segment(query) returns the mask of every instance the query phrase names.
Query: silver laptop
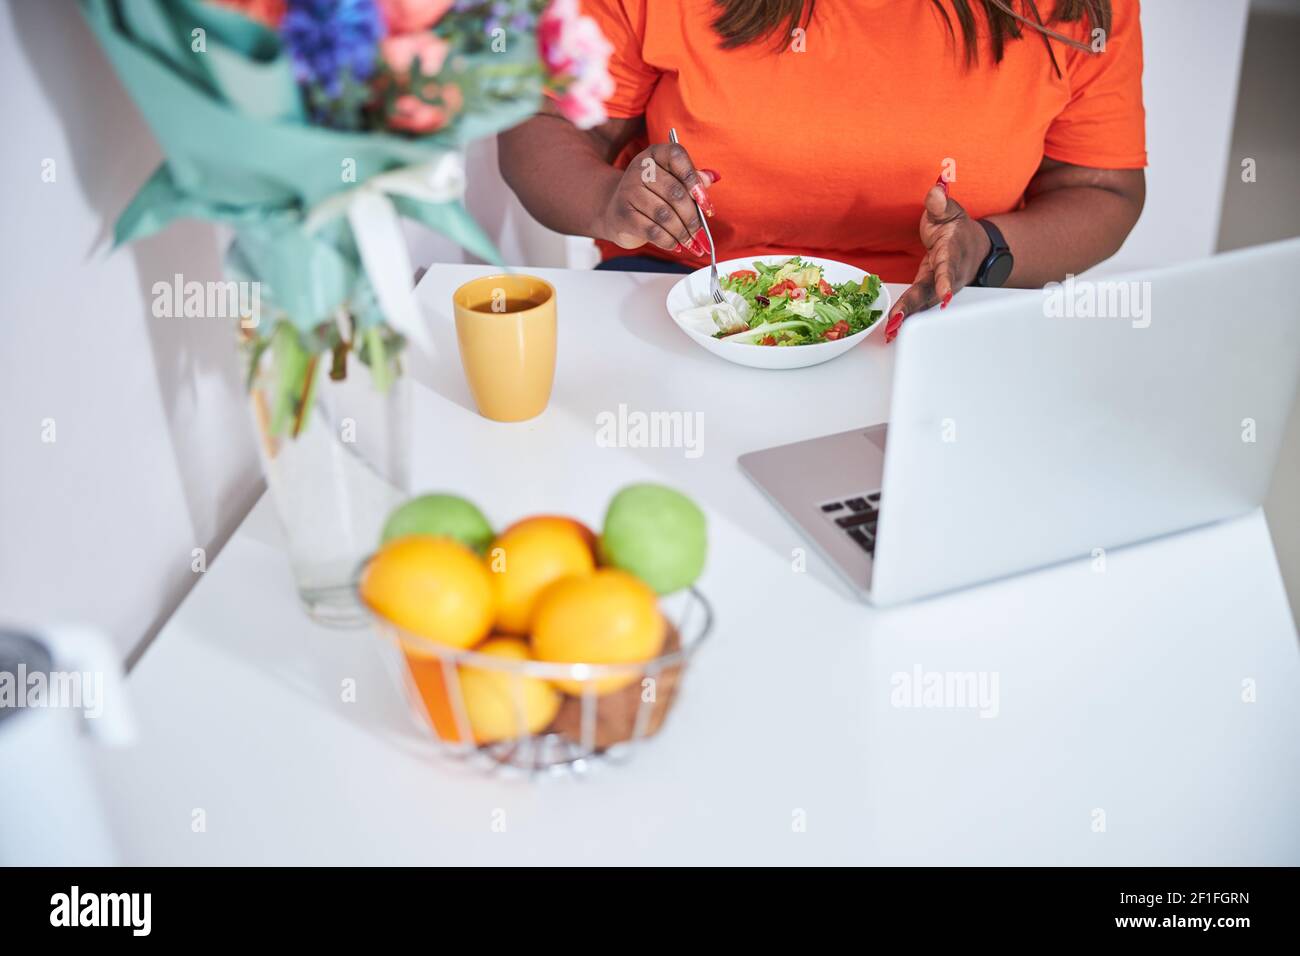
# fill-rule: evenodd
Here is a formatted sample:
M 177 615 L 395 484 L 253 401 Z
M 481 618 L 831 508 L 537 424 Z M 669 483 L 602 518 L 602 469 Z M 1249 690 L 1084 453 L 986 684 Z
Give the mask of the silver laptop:
M 1236 516 L 1259 506 L 1266 493 L 1300 378 L 1300 243 L 1297 239 L 1128 276 L 1074 281 L 1036 293 L 909 318 L 899 335 L 889 423 L 742 455 L 740 466 L 863 597 L 880 606 L 907 601 Z

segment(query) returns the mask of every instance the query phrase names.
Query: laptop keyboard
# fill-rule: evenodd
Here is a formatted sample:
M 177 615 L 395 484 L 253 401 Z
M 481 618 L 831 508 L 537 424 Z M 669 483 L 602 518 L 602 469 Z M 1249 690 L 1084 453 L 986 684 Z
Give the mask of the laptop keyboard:
M 869 555 L 874 555 L 880 500 L 880 492 L 876 491 L 858 496 L 830 501 L 821 505 L 820 509 L 826 516 L 864 551 Z

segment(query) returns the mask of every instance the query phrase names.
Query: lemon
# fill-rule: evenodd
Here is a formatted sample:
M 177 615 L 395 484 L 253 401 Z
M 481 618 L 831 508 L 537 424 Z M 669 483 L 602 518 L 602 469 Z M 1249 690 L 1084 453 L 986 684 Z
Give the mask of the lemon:
M 459 680 L 466 713 L 475 743 L 482 744 L 540 733 L 554 720 L 561 703 L 561 695 L 545 680 L 493 669 L 464 665 L 459 668 Z M 506 660 L 521 661 L 529 659 L 528 645 L 523 639 L 510 637 L 492 637 L 475 650 L 479 653 Z
M 553 723 L 562 703 L 562 695 L 545 680 L 497 669 L 464 664 L 457 668 L 455 680 L 459 688 L 461 711 L 448 690 L 446 669 L 441 659 L 408 654 L 405 661 L 438 738 L 451 743 L 462 743 L 462 720 L 467 721 L 474 743 L 479 745 L 540 733 Z M 478 653 L 505 660 L 520 661 L 528 659 L 528 644 L 521 638 L 493 636 L 474 650 Z

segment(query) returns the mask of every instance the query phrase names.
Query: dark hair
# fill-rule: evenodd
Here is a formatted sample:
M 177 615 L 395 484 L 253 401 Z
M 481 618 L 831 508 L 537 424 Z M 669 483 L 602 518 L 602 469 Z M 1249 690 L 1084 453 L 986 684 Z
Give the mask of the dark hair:
M 1018 12 L 1005 0 L 931 0 L 942 15 L 950 33 L 955 37 L 953 18 L 961 30 L 966 63 L 975 63 L 980 55 L 977 17 L 972 7 L 979 8 L 988 27 L 990 49 L 995 63 L 1002 60 L 1007 40 L 1021 38 L 1025 26 L 1042 35 L 1045 43 L 1051 37 L 1076 48 L 1088 48 L 1048 27 L 1047 22 L 1072 22 L 1086 17 L 1090 29 L 1110 30 L 1112 17 L 1111 0 L 1056 0 L 1048 21 L 1041 17 L 1036 0 L 1019 0 L 1027 15 Z M 713 0 L 721 10 L 712 25 L 721 38 L 723 49 L 741 47 L 775 35 L 782 48 L 793 29 L 808 26 L 817 0 Z

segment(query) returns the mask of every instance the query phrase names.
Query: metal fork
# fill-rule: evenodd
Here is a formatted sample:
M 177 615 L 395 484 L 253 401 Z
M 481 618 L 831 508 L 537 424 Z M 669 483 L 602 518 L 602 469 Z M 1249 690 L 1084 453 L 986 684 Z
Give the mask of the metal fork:
M 710 278 L 710 291 L 713 301 L 717 304 L 724 304 L 726 301 L 720 288 L 720 284 L 716 261 L 716 250 L 708 224 L 707 218 L 699 204 L 692 196 L 692 201 L 695 206 L 709 243 L 711 261 Z M 680 144 L 675 128 L 670 128 L 670 139 L 673 144 Z

